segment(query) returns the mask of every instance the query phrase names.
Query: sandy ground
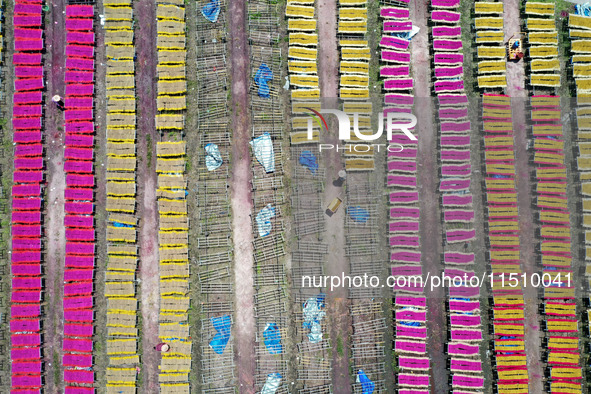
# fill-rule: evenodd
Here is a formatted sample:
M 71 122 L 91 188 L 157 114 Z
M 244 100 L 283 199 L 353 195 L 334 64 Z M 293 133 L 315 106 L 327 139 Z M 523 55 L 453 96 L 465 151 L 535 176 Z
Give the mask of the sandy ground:
M 161 356 L 153 349 L 158 342 L 159 298 L 158 220 L 156 196 L 157 179 L 155 170 L 156 156 L 156 144 L 160 139 L 159 133 L 155 130 L 156 96 L 155 76 L 157 59 L 156 52 L 156 24 L 155 5 L 150 2 L 135 2 L 135 14 L 138 21 L 136 25 L 136 47 L 137 59 L 136 78 L 138 121 L 138 157 L 146 159 L 148 150 L 152 150 L 152 162 L 150 167 L 144 160 L 144 165 L 138 165 L 137 182 L 138 187 L 137 194 L 139 225 L 139 277 L 141 289 L 141 302 L 142 324 L 141 331 L 143 351 L 142 362 L 143 385 L 140 389 L 141 392 L 154 393 L 158 391 L 158 368 Z M 147 135 L 151 140 L 151 145 L 147 145 Z
M 45 280 L 46 292 L 45 297 L 47 304 L 45 311 L 46 318 L 44 322 L 45 390 L 50 393 L 63 391 L 63 373 L 61 369 L 63 332 L 63 309 L 62 305 L 63 289 L 63 272 L 65 251 L 64 210 L 64 193 L 66 185 L 65 174 L 63 170 L 64 154 L 64 122 L 63 113 L 51 102 L 51 98 L 55 93 L 64 96 L 65 34 L 63 29 L 65 17 L 63 13 L 65 6 L 65 1 L 58 0 L 51 3 L 50 18 L 51 23 L 46 24 L 45 36 L 47 51 L 45 58 L 45 69 L 47 77 L 45 100 L 45 137 L 47 180 L 47 192 L 45 226 L 46 241 Z
M 322 0 L 317 2 L 317 11 L 319 42 L 319 50 L 318 61 L 321 96 L 327 103 L 338 96 L 338 73 L 339 55 L 336 38 L 337 20 L 337 5 L 335 0 Z M 347 288 L 340 288 L 328 294 L 327 313 L 330 324 L 330 337 L 334 347 L 338 338 L 342 338 L 343 348 L 342 356 L 333 350 L 332 370 L 333 376 L 332 383 L 336 392 L 345 394 L 351 392 L 351 382 L 349 370 L 349 340 L 351 321 L 348 311 L 349 302 Z M 326 222 L 324 240 L 330 246 L 325 267 L 325 275 L 334 275 L 349 274 L 349 263 L 344 253 L 345 238 L 344 233 L 344 208 L 331 217 L 326 216 Z M 337 196 L 344 197 L 344 193 L 341 187 L 334 186 L 333 181 L 338 178 L 338 172 L 343 168 L 340 153 L 331 150 L 323 152 L 322 158 L 326 168 L 325 189 L 323 197 L 323 206 L 327 206 Z M 329 135 L 322 134 L 322 143 L 338 144 L 336 123 L 331 119 L 329 123 L 330 131 Z
M 531 168 L 528 164 L 529 156 L 527 149 L 526 101 L 527 93 L 524 89 L 525 74 L 524 61 L 516 63 L 507 62 L 507 94 L 512 97 L 512 115 L 514 134 L 519 217 L 520 221 L 520 254 L 523 270 L 529 275 L 540 270 L 536 266 L 534 248 L 536 244 L 533 221 L 534 217 L 531 206 L 533 185 L 530 180 L 529 175 Z M 529 391 L 535 393 L 543 392 L 542 380 L 544 373 L 540 350 L 540 331 L 538 311 L 538 289 L 528 286 L 523 289 L 525 301 L 525 340 L 529 378 Z M 506 0 L 504 6 L 505 37 L 507 41 L 515 33 L 521 31 L 519 15 L 519 0 Z
M 236 349 L 235 359 L 240 393 L 250 394 L 255 392 L 255 353 L 254 349 L 255 331 L 253 278 L 254 272 L 252 221 L 253 205 L 251 193 L 251 184 L 252 174 L 249 148 L 250 134 L 248 111 L 248 86 L 249 60 L 246 29 L 246 3 L 239 0 L 230 0 L 228 14 L 232 16 L 232 21 L 229 25 L 232 91 L 232 117 L 233 129 L 231 187 L 232 224 L 234 247 L 235 302 L 236 310 L 234 330 L 234 341 Z
M 439 275 L 442 268 L 440 257 L 442 250 L 442 245 L 438 187 L 437 136 L 437 128 L 433 118 L 434 110 L 429 83 L 431 76 L 429 53 L 429 28 L 427 24 L 430 13 L 426 1 L 411 2 L 411 14 L 413 22 L 422 30 L 412 39 L 411 52 L 413 78 L 415 85 L 415 113 L 426 115 L 420 117 L 418 124 L 418 168 L 420 207 L 420 235 L 422 254 L 423 274 Z M 431 363 L 431 386 L 435 392 L 446 392 L 448 385 L 448 373 L 446 365 L 445 345 L 447 341 L 447 322 L 445 310 L 445 292 L 443 288 L 438 288 L 431 292 L 427 293 L 427 307 L 429 312 L 427 348 Z

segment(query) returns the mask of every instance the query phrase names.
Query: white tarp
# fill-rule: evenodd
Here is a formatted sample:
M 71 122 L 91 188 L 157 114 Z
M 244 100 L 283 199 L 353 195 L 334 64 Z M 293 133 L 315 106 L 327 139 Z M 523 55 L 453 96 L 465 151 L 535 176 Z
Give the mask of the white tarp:
M 206 154 L 205 161 L 207 169 L 210 171 L 216 170 L 218 168 L 223 164 L 223 160 L 221 154 L 217 145 L 212 143 L 210 143 L 205 146 Z
M 311 343 L 317 343 L 321 341 L 323 336 L 321 326 L 321 322 L 324 317 L 326 313 L 323 309 L 323 302 L 319 301 L 317 297 L 311 297 L 304 303 L 303 307 L 304 323 L 304 327 L 310 329 L 310 331 L 307 335 Z
M 275 168 L 273 147 L 271 138 L 268 132 L 252 140 L 250 143 L 252 145 L 255 156 L 259 162 L 264 168 L 266 173 L 274 172 Z
M 278 373 L 272 373 L 267 376 L 267 379 L 260 393 L 261 394 L 275 394 L 279 387 L 282 376 Z
M 275 217 L 275 208 L 269 203 L 265 208 L 261 209 L 257 215 L 256 220 L 258 227 L 259 236 L 264 237 L 270 234 L 272 227 L 271 218 Z

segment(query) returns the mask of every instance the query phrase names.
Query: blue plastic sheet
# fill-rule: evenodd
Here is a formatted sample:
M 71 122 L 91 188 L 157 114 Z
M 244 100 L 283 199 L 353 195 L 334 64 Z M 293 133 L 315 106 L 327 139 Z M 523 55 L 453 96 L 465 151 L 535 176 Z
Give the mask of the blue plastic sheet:
M 119 222 L 112 222 L 114 227 L 123 228 L 129 228 L 133 227 L 132 225 Z
M 413 326 L 417 327 L 420 326 L 420 322 L 402 322 L 404 321 L 400 322 L 401 325 L 408 326 Z
M 263 62 L 255 74 L 254 80 L 258 88 L 258 95 L 263 98 L 269 98 L 270 96 L 268 82 L 273 79 L 273 74 L 271 69 Z
M 375 385 L 368 377 L 363 370 L 359 370 L 357 374 L 357 383 L 361 383 L 362 387 L 362 394 L 370 394 L 374 393 Z
M 203 7 L 201 11 L 204 17 L 211 22 L 217 22 L 218 17 L 220 12 L 220 4 L 219 0 L 211 0 L 210 2 Z
M 206 152 L 205 162 L 207 167 L 208 171 L 212 171 L 217 169 L 223 164 L 223 160 L 221 154 L 217 145 L 212 143 L 208 143 L 204 148 Z
M 209 344 L 212 349 L 218 354 L 222 354 L 229 340 L 231 331 L 231 320 L 230 316 L 226 315 L 226 316 L 217 317 L 213 317 L 209 320 L 212 322 L 213 326 L 217 333 L 214 337 Z
M 278 327 L 276 323 L 267 323 L 266 327 L 263 333 L 264 341 L 266 347 L 270 354 L 278 354 L 282 353 L 281 334 Z
M 311 151 L 306 150 L 301 153 L 299 159 L 299 163 L 307 168 L 315 175 L 317 170 L 318 170 L 318 165 L 317 161 L 316 156 L 313 155 Z
M 587 3 L 581 4 L 576 4 L 575 7 L 575 14 L 585 16 L 591 16 L 591 7 L 588 2 Z
M 368 211 L 358 206 L 347 207 L 347 212 L 351 218 L 352 219 L 356 222 L 361 223 L 366 223 L 369 218 L 369 211 Z

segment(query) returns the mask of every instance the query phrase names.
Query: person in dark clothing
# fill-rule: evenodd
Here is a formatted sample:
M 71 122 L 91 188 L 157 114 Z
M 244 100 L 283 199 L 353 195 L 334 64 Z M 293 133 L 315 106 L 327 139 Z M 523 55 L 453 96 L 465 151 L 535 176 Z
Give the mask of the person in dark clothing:
M 59 110 L 64 111 L 65 109 L 65 105 L 60 95 L 54 95 L 52 98 L 52 100 L 56 105 Z

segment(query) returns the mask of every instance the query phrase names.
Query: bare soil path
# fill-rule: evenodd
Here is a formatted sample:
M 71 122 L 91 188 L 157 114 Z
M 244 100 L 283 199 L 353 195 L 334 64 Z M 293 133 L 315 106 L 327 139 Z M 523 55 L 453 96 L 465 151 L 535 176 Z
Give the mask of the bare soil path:
M 62 348 L 63 342 L 63 275 L 66 243 L 64 227 L 64 196 L 66 184 L 65 174 L 63 170 L 64 158 L 64 116 L 50 99 L 55 93 L 63 97 L 65 92 L 65 29 L 64 0 L 54 0 L 49 5 L 51 10 L 46 13 L 45 40 L 47 49 L 44 59 L 47 81 L 45 99 L 45 136 L 47 183 L 47 191 L 45 225 L 46 242 L 45 281 L 46 290 L 45 299 L 47 303 L 45 311 L 46 318 L 44 324 L 45 390 L 49 393 L 63 392 Z
M 507 94 L 512 97 L 512 115 L 516 162 L 515 161 L 517 185 L 520 237 L 520 256 L 523 269 L 529 277 L 531 274 L 540 271 L 536 265 L 535 247 L 536 243 L 533 220 L 535 216 L 531 206 L 533 186 L 529 176 L 532 169 L 529 163 L 529 153 L 527 149 L 527 117 L 526 110 L 527 92 L 524 88 L 525 76 L 524 61 L 516 62 L 507 62 Z M 527 286 L 523 289 L 525 302 L 525 344 L 529 377 L 529 391 L 533 393 L 540 393 L 544 391 L 542 380 L 544 376 L 544 367 L 541 361 L 540 346 L 540 330 L 538 310 L 538 289 Z M 506 0 L 504 4 L 505 41 L 507 41 L 513 34 L 521 31 L 521 24 L 519 8 L 520 0 Z
M 336 105 L 336 99 L 338 95 L 338 75 L 339 53 L 337 47 L 337 2 L 333 0 L 319 0 L 317 4 L 317 11 L 319 42 L 318 62 L 319 80 L 323 105 L 327 107 Z M 327 313 L 330 324 L 330 337 L 334 347 L 340 338 L 342 345 L 342 353 L 332 351 L 332 381 L 335 392 L 346 394 L 351 392 L 352 386 L 349 369 L 349 342 L 351 319 L 348 311 L 350 303 L 348 299 L 348 289 L 340 288 L 328 293 Z M 326 216 L 326 222 L 324 240 L 329 246 L 329 251 L 324 275 L 331 275 L 340 276 L 349 274 L 349 263 L 344 254 L 345 239 L 344 232 L 344 208 L 331 217 Z M 326 168 L 325 189 L 323 197 L 323 206 L 327 206 L 337 196 L 344 198 L 344 193 L 342 187 L 335 187 L 332 182 L 338 178 L 338 172 L 342 169 L 341 154 L 335 150 L 323 151 L 322 157 Z M 338 144 L 336 123 L 333 118 L 329 120 L 330 133 L 321 135 L 321 143 Z
M 233 242 L 234 244 L 234 259 L 236 320 L 234 329 L 236 352 L 235 356 L 240 394 L 255 394 L 255 353 L 254 349 L 255 333 L 254 302 L 254 268 L 252 222 L 253 206 L 251 191 L 252 170 L 249 144 L 250 138 L 250 124 L 248 106 L 249 56 L 246 27 L 246 2 L 239 0 L 230 0 L 228 14 L 232 16 L 229 28 L 232 92 L 231 102 L 233 131 L 232 143 L 231 196 Z
M 155 3 L 148 1 L 133 2 L 135 7 L 134 13 L 137 19 L 135 36 L 136 40 L 137 65 L 136 74 L 136 87 L 138 99 L 137 112 L 138 156 L 142 161 L 138 162 L 137 183 L 138 187 L 137 194 L 139 225 L 139 276 L 141 291 L 141 304 L 142 324 L 141 331 L 143 352 L 142 357 L 142 386 L 140 391 L 144 393 L 158 393 L 158 371 L 160 356 L 154 349 L 158 341 L 159 319 L 159 270 L 157 201 L 156 196 L 157 178 L 155 170 L 156 158 L 156 144 L 161 138 L 155 128 L 156 100 L 157 91 L 155 82 L 157 59 L 156 52 L 156 22 Z M 147 161 L 148 152 L 151 152 L 152 162 Z
M 411 13 L 413 24 L 420 28 L 420 32 L 413 38 L 411 48 L 411 56 L 413 67 L 413 79 L 415 87 L 415 114 L 422 114 L 417 125 L 418 137 L 418 172 L 420 207 L 420 235 L 422 255 L 423 274 L 439 275 L 442 268 L 440 257 L 442 250 L 442 242 L 438 188 L 437 135 L 437 126 L 434 121 L 434 109 L 430 86 L 431 74 L 429 54 L 429 29 L 428 22 L 429 16 L 428 1 L 411 2 Z M 447 341 L 447 322 L 445 308 L 445 290 L 441 287 L 429 292 L 426 287 L 427 305 L 429 313 L 427 346 L 431 364 L 431 387 L 434 392 L 446 392 L 448 388 L 448 373 L 446 365 L 445 345 Z

